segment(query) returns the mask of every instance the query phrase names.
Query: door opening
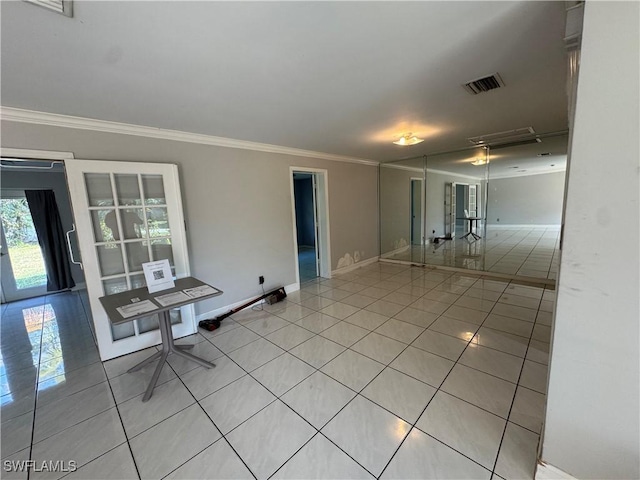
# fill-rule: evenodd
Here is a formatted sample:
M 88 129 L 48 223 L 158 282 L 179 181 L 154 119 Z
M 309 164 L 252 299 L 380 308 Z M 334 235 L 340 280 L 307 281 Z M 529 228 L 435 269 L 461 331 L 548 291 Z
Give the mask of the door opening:
M 309 281 L 319 277 L 330 278 L 331 274 L 329 260 L 328 219 L 326 171 L 320 170 L 291 168 L 291 173 L 294 234 L 297 273 L 298 283 Z
M 423 216 L 422 211 L 422 179 L 412 179 L 411 180 L 411 241 L 412 245 L 420 245 L 423 243 L 422 224 L 422 220 Z
M 63 162 L 55 154 L 47 158 L 47 152 L 27 151 L 33 158 L 20 158 L 21 151 L 14 151 L 15 156 L 6 157 L 8 149 L 2 149 L 2 187 L 0 191 L 1 248 L 2 275 L 1 282 L 2 302 L 10 302 L 65 290 L 74 286 L 79 289 L 84 288 L 84 277 L 82 269 L 73 263 L 69 242 L 72 242 L 73 251 L 78 251 L 74 238 L 70 238 L 69 231 L 73 229 L 74 218 L 71 209 Z
M 294 172 L 293 176 L 294 184 L 295 209 L 296 215 L 296 230 L 298 246 L 298 264 L 300 281 L 304 282 L 312 279 L 318 277 L 319 273 L 318 265 L 316 215 L 315 181 L 314 174 Z

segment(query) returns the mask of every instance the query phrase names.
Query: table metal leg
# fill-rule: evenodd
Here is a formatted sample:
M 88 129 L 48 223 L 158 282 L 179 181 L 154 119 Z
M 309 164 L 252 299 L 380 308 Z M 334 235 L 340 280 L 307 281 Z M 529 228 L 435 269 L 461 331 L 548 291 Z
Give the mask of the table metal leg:
M 145 393 L 142 400 L 144 402 L 148 401 L 151 397 L 156 384 L 163 367 L 170 353 L 177 355 L 194 362 L 208 369 L 215 367 L 215 365 L 187 352 L 186 350 L 193 348 L 193 345 L 175 345 L 172 334 L 170 316 L 169 311 L 164 311 L 159 317 L 159 325 L 162 341 L 162 351 L 158 352 L 128 371 L 134 371 L 160 357 L 160 359 Z
M 142 401 L 144 402 L 148 401 L 151 397 L 156 384 L 163 367 L 170 352 L 168 351 L 162 351 L 160 360 L 154 372 L 151 380 L 143 397 Z
M 192 361 L 204 367 L 209 369 L 215 367 L 215 365 L 207 361 L 189 353 L 178 349 L 173 351 L 174 354 L 180 356 L 184 358 Z
M 162 354 L 161 350 L 160 352 L 157 352 L 141 362 L 128 370 L 127 369 L 127 373 L 131 373 L 139 370 L 145 366 L 146 365 L 153 362 L 159 358 L 160 358 Z

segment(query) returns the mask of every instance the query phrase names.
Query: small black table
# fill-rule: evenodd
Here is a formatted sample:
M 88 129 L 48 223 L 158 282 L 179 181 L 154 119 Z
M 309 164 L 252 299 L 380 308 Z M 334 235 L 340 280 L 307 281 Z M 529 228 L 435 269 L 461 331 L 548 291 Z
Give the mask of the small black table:
M 156 360 L 160 359 L 142 400 L 144 403 L 150 399 L 162 369 L 170 353 L 177 355 L 194 362 L 206 368 L 212 368 L 216 365 L 185 351 L 193 345 L 175 345 L 171 327 L 170 310 L 184 306 L 205 299 L 221 295 L 223 292 L 193 277 L 187 277 L 175 280 L 174 288 L 151 293 L 144 287 L 105 296 L 99 298 L 111 322 L 115 325 L 128 322 L 158 313 L 159 327 L 162 340 L 162 350 L 156 353 L 128 370 L 127 373 L 131 373 Z M 191 298 L 169 305 L 164 306 L 155 298 L 168 294 L 182 291 L 188 289 L 205 286 L 213 288 L 213 292 L 195 298 Z M 154 310 L 133 315 L 125 318 L 116 308 L 133 305 L 132 298 L 138 302 L 149 300 L 158 308 Z
M 468 221 L 468 232 L 459 239 L 462 239 L 467 237 L 471 234 L 475 240 L 478 240 L 482 237 L 473 232 L 474 224 L 474 222 L 477 229 L 477 222 L 478 220 L 482 220 L 482 217 L 457 217 L 458 220 L 464 220 Z

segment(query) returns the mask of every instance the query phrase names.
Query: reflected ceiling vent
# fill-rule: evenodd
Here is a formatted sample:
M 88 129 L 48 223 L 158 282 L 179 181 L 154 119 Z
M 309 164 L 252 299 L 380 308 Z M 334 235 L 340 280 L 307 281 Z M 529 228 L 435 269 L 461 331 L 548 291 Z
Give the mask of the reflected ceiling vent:
M 24 0 L 28 3 L 46 8 L 50 10 L 64 15 L 69 17 L 73 17 L 73 7 L 72 0 Z
M 468 93 L 474 95 L 491 90 L 506 86 L 498 73 L 491 74 L 492 75 L 474 80 L 469 82 L 462 85 Z
M 541 143 L 542 141 L 536 134 L 533 127 L 525 127 L 516 129 L 473 137 L 466 139 L 472 144 L 478 146 L 490 146 L 494 148 L 498 146 L 506 146 L 519 145 L 531 143 Z

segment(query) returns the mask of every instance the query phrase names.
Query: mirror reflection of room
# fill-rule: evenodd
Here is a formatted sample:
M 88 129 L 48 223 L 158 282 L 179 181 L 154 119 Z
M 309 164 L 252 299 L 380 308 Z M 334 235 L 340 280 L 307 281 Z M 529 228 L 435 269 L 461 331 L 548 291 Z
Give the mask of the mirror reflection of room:
M 556 276 L 566 168 L 567 134 L 562 132 L 558 134 L 539 135 L 522 142 L 500 144 L 386 163 L 380 166 L 381 257 L 386 259 L 491 272 L 506 275 L 539 279 L 552 282 Z M 422 196 L 418 199 L 417 191 L 422 190 Z

